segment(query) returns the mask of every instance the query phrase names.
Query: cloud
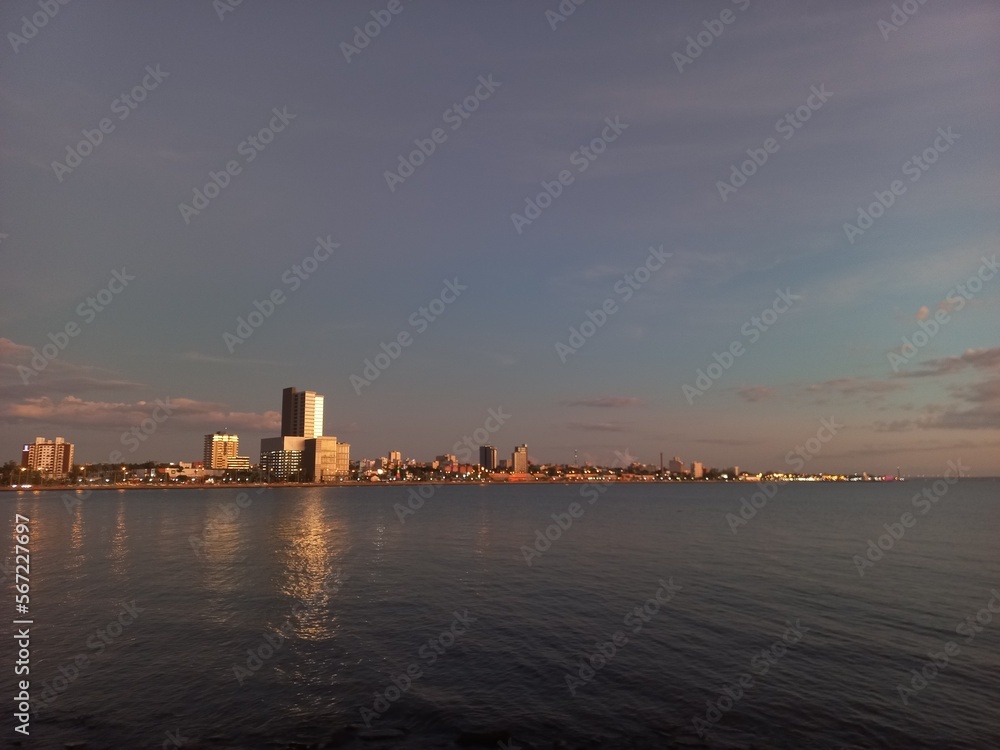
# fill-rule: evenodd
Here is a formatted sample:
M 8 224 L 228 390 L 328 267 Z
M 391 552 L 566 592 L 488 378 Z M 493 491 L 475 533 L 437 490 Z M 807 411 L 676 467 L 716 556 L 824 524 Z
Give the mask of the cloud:
M 70 427 L 108 429 L 128 429 L 149 417 L 157 405 L 156 401 L 115 402 L 109 401 L 91 401 L 70 395 L 57 400 L 47 396 L 25 398 L 18 402 L 10 402 L 0 405 L 0 423 L 31 423 L 51 425 L 61 428 Z M 280 424 L 280 414 L 275 411 L 259 413 L 233 411 L 222 404 L 183 398 L 166 398 L 161 400 L 172 409 L 167 422 L 175 426 L 196 427 L 207 431 L 222 428 L 262 431 L 277 430 Z
M 98 391 L 133 391 L 147 389 L 144 384 L 118 379 L 106 379 L 91 377 L 67 377 L 65 378 L 44 378 L 37 382 L 32 382 L 26 385 L 15 383 L 0 385 L 0 400 L 17 400 L 55 394 L 74 394 Z
M 820 398 L 827 398 L 834 396 L 849 398 L 855 396 L 881 396 L 888 393 L 906 389 L 907 385 L 890 380 L 876 380 L 853 377 L 851 378 L 837 378 L 806 386 L 803 391 L 808 394 Z
M 736 389 L 737 395 L 749 402 L 756 402 L 766 400 L 772 398 L 775 394 L 775 390 L 769 387 L 761 385 L 754 385 L 741 387 Z
M 970 368 L 975 369 L 983 369 L 1000 368 L 1000 347 L 969 349 L 957 356 L 934 359 L 920 364 L 917 369 L 903 373 L 899 373 L 894 377 L 903 378 L 937 377 L 953 374 Z
M 921 364 L 919 369 L 895 376 L 907 378 L 946 377 L 965 372 L 982 372 L 987 376 L 977 382 L 954 385 L 947 390 L 957 400 L 949 404 L 926 404 L 921 410 L 926 415 L 917 419 L 875 424 L 878 431 L 897 431 L 916 428 L 927 429 L 1000 429 L 1000 347 L 967 349 L 961 355 L 935 359 Z
M 561 406 L 578 407 L 609 408 L 626 408 L 641 405 L 641 400 L 635 397 L 611 396 L 603 396 L 601 397 L 565 400 L 560 402 Z

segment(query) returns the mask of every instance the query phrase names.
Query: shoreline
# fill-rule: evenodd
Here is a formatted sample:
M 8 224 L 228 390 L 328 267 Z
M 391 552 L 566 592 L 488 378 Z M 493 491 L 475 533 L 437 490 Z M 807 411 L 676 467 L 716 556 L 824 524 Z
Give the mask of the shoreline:
M 541 484 L 583 485 L 588 484 L 625 484 L 682 486 L 708 484 L 734 484 L 753 485 L 763 482 L 772 482 L 778 484 L 849 484 L 892 483 L 902 481 L 924 481 L 939 478 L 930 476 L 888 480 L 855 480 L 833 479 L 797 480 L 784 479 L 726 480 L 706 479 L 702 480 L 578 479 L 556 479 L 544 478 L 508 481 L 452 480 L 441 481 L 427 480 L 370 481 L 350 480 L 333 483 L 210 483 L 192 483 L 161 485 L 139 484 L 112 484 L 81 486 L 69 485 L 33 486 L 29 488 L 13 487 L 0 487 L 0 492 L 14 493 L 61 492 L 81 493 L 99 491 L 116 491 L 135 490 L 150 491 L 163 490 L 167 491 L 189 489 L 201 490 L 250 488 L 291 489 L 351 487 L 390 487 L 432 485 L 439 486 L 453 485 L 458 486 L 533 486 Z M 999 477 L 962 477 L 963 480 L 995 480 Z

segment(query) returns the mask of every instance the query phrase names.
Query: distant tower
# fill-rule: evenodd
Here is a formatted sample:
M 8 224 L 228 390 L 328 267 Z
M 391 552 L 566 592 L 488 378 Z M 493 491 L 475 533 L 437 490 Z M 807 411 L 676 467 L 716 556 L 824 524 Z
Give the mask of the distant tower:
M 523 474 L 528 472 L 528 449 L 526 444 L 523 444 L 516 447 L 512 455 L 512 460 L 513 472 L 519 474 Z
M 282 393 L 281 436 L 315 438 L 323 436 L 323 425 L 324 397 L 312 391 L 299 392 L 295 387 L 284 388 Z
M 492 471 L 498 469 L 497 450 L 493 445 L 482 445 L 479 449 L 479 465 L 486 470 Z

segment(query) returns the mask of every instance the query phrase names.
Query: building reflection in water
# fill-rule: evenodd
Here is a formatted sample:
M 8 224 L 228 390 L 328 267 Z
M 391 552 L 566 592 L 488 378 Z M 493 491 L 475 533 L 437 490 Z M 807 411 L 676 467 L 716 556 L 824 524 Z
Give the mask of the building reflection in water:
M 124 578 L 127 574 L 127 535 L 125 517 L 125 505 L 126 499 L 119 495 L 115 521 L 109 547 L 108 555 L 111 565 L 112 572 L 119 578 Z
M 333 637 L 338 629 L 338 609 L 335 601 L 339 588 L 344 585 L 350 573 L 344 567 L 344 559 L 349 547 L 347 528 L 333 498 L 321 488 L 313 488 L 296 496 L 291 507 L 282 504 L 280 517 L 275 526 L 274 546 L 278 564 L 275 571 L 277 591 L 286 598 L 289 614 L 295 609 L 298 615 L 292 618 L 291 625 L 296 636 L 308 640 L 322 640 Z

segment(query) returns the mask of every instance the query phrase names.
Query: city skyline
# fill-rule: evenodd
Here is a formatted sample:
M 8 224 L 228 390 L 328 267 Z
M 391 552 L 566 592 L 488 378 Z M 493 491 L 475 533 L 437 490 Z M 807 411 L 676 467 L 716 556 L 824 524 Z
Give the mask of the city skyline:
M 995 179 L 1000 156 L 994 39 L 1000 8 L 986 2 L 923 5 L 904 25 L 887 29 L 892 4 L 847 3 L 813 7 L 800 17 L 767 3 L 648 5 L 624 13 L 590 2 L 558 21 L 541 6 L 403 5 L 389 26 L 353 52 L 355 29 L 374 19 L 366 3 L 310 8 L 239 5 L 220 18 L 210 5 L 66 7 L 31 39 L 11 50 L 0 95 L 11 122 L 0 155 L 0 295 L 0 451 L 13 458 L 34 435 L 59 435 L 78 446 L 77 462 L 101 462 L 116 450 L 130 463 L 167 456 L 197 459 L 203 435 L 230 429 L 247 447 L 284 432 L 273 394 L 294 381 L 325 395 L 324 427 L 359 456 L 382 456 L 388 445 L 412 457 L 433 457 L 482 427 L 492 408 L 511 415 L 488 439 L 505 459 L 520 442 L 545 461 L 611 464 L 620 450 L 654 465 L 662 451 L 710 466 L 791 467 L 787 456 L 827 429 L 804 469 L 935 475 L 959 458 L 977 475 L 1000 475 L 1000 286 Z M 0 27 L 18 32 L 23 11 L 5 6 Z M 92 56 L 115 38 L 99 65 Z

